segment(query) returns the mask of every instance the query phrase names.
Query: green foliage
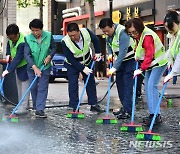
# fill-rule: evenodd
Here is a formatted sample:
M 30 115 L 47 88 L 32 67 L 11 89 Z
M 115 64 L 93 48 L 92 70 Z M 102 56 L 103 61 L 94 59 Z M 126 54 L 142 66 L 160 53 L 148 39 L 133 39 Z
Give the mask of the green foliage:
M 94 2 L 96 0 L 86 0 L 86 2 Z
M 40 1 L 39 0 L 35 0 L 31 3 L 36 6 L 40 6 Z
M 30 0 L 17 0 L 17 4 L 19 8 L 25 8 L 30 5 Z
M 17 0 L 17 4 L 19 8 L 25 8 L 29 6 L 29 5 L 33 5 L 39 7 L 40 5 L 40 1 L 38 0 L 32 0 L 34 1 L 30 0 Z

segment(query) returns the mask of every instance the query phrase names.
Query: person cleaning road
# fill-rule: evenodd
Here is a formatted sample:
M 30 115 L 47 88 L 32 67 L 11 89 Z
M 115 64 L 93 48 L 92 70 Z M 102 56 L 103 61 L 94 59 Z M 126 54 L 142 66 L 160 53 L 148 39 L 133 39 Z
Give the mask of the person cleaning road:
M 44 112 L 48 92 L 49 78 L 50 74 L 51 66 L 50 62 L 54 55 L 56 51 L 56 46 L 53 38 L 51 33 L 43 30 L 43 24 L 41 20 L 39 19 L 34 19 L 29 23 L 29 27 L 31 30 L 31 34 L 27 35 L 25 38 L 26 44 L 25 42 L 24 54 L 26 59 L 28 63 L 28 65 L 27 69 L 30 82 L 31 83 L 37 74 L 38 78 L 39 77 L 34 84 L 31 89 L 32 100 L 33 102 L 33 107 L 36 111 L 35 113 L 36 117 L 42 118 L 46 118 L 47 116 Z M 44 64 L 45 66 L 42 72 L 41 73 L 40 69 Z
M 78 84 L 79 73 L 81 72 L 83 76 L 83 80 L 85 83 L 88 74 L 93 72 L 90 68 L 92 61 L 91 50 L 90 46 L 92 41 L 95 51 L 95 59 L 99 59 L 101 57 L 100 50 L 100 44 L 98 39 L 96 35 L 92 33 L 89 29 L 85 28 L 83 28 L 79 29 L 78 25 L 75 23 L 71 23 L 67 25 L 67 35 L 63 38 L 62 43 L 63 50 L 65 54 L 66 58 L 65 66 L 67 69 L 68 78 L 69 84 L 68 82 L 69 100 L 69 107 L 73 107 L 73 113 L 76 109 L 77 105 L 79 101 L 79 97 L 78 93 L 79 89 Z M 91 111 L 101 112 L 105 111 L 97 104 L 97 97 L 95 81 L 94 76 L 95 75 L 91 74 L 87 85 L 86 90 L 88 98 L 88 104 L 91 105 L 90 110 Z
M 135 56 L 136 60 L 141 60 L 142 62 L 139 69 L 134 71 L 134 77 L 141 74 L 144 70 L 145 72 L 145 91 L 149 112 L 149 116 L 148 116 L 144 118 L 143 119 L 144 124 L 149 125 L 150 125 L 153 116 L 155 112 L 159 97 L 158 85 L 163 74 L 167 67 L 167 61 L 165 49 L 160 39 L 156 33 L 144 25 L 142 20 L 139 18 L 132 18 L 125 23 L 125 27 L 128 34 L 136 40 Z M 155 124 L 161 123 L 162 121 L 160 113 L 160 109 L 159 108 L 158 114 L 156 118 Z
M 100 20 L 99 26 L 100 28 L 106 36 L 107 47 L 108 51 L 108 60 L 112 61 L 113 57 L 116 59 L 112 67 L 106 74 L 111 75 L 116 72 L 116 81 L 118 93 L 120 100 L 122 104 L 122 108 L 118 111 L 113 113 L 115 116 L 116 114 L 118 119 L 123 119 L 130 118 L 132 109 L 132 105 L 133 87 L 134 82 L 133 79 L 133 71 L 135 70 L 134 49 L 133 51 L 134 46 L 134 42 L 132 38 L 131 39 L 125 31 L 125 27 L 119 24 L 114 24 L 112 20 L 109 18 L 104 18 Z
M 170 40 L 170 42 L 168 52 L 168 69 L 172 68 L 171 72 L 164 78 L 164 83 L 168 82 L 171 79 L 175 76 L 179 75 L 180 73 L 180 36 L 179 19 L 179 14 L 175 11 L 171 10 L 170 12 L 169 10 L 164 19 L 164 25 L 165 27 L 168 32 L 167 36 Z
M 19 32 L 19 27 L 15 24 L 11 24 L 7 27 L 6 32 L 7 36 L 9 40 L 7 44 L 6 54 L 7 60 L 8 62 L 11 56 L 12 57 L 12 61 L 11 61 L 7 70 L 3 71 L 2 76 L 3 77 L 4 77 L 10 73 L 11 73 L 14 71 L 15 71 L 16 77 L 16 82 L 18 94 L 18 100 L 19 102 L 27 89 L 29 85 L 29 82 L 27 72 L 27 62 L 24 58 L 24 45 L 25 43 L 24 36 L 23 34 Z M 21 105 L 19 106 L 18 110 L 16 110 L 15 114 L 26 114 L 27 112 L 28 103 L 29 99 L 29 93 L 25 98 Z

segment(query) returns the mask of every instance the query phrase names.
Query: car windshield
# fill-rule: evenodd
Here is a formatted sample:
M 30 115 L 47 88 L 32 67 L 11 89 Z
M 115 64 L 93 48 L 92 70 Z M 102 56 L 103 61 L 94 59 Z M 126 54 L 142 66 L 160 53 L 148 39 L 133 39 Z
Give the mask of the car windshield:
M 61 39 L 62 40 L 64 36 L 62 35 L 53 35 L 54 41 L 55 39 L 56 47 L 56 53 L 59 54 L 64 54 L 61 43 Z

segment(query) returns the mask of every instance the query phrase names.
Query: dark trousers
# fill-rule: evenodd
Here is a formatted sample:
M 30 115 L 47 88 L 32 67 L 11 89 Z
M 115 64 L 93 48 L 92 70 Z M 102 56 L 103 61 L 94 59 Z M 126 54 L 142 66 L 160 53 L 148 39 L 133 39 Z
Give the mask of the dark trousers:
M 42 72 L 41 77 L 37 78 L 36 82 L 34 84 L 31 89 L 32 100 L 33 102 L 33 106 L 36 110 L 37 111 L 44 110 L 46 103 L 46 101 L 48 93 L 49 78 L 50 74 L 50 70 L 52 68 L 47 69 L 43 71 Z M 34 71 L 32 69 L 28 69 L 28 74 L 30 83 L 32 82 L 35 77 Z
M 131 113 L 132 109 L 132 104 L 133 88 L 134 82 L 133 77 L 133 73 L 135 69 L 135 61 L 134 59 L 130 59 L 130 60 L 122 62 L 120 69 L 116 72 L 116 81 L 117 87 L 119 98 L 123 106 L 124 110 L 130 113 Z
M 71 65 L 70 65 L 66 63 L 65 62 L 65 66 L 67 69 L 68 78 L 69 82 L 68 86 L 69 96 L 69 106 L 73 108 L 76 108 L 79 101 L 79 86 L 78 82 L 79 74 L 80 72 Z M 97 98 L 96 87 L 95 83 L 94 74 L 91 74 L 86 88 L 86 92 L 88 97 L 88 103 L 89 105 L 93 105 L 97 104 Z M 84 83 L 86 82 L 87 76 L 85 73 L 81 72 L 83 76 Z M 90 65 L 91 65 L 90 63 L 89 67 L 90 69 Z
M 177 81 L 177 76 L 173 76 L 173 84 L 175 85 Z

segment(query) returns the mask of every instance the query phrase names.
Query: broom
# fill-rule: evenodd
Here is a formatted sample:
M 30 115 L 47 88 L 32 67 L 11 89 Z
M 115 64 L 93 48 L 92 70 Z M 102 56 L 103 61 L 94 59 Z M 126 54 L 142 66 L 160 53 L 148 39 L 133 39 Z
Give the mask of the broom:
M 109 112 L 110 98 L 110 94 L 111 80 L 112 76 L 110 75 L 108 79 L 108 91 L 107 102 L 106 109 L 106 113 L 105 117 L 101 119 L 102 118 L 97 119 L 96 122 L 98 124 L 104 124 L 102 123 L 107 124 L 117 124 L 117 120 L 114 118 L 110 118 L 109 116 Z M 110 62 L 110 69 L 112 66 L 112 62 Z
M 135 124 L 134 123 L 134 117 L 135 109 L 136 95 L 137 80 L 137 76 L 136 75 L 134 85 L 133 100 L 132 109 L 131 122 L 128 124 L 122 124 L 122 127 L 120 129 L 121 131 L 136 132 L 143 131 L 142 125 L 138 124 L 139 125 Z M 138 68 L 138 60 L 136 63 L 136 71 Z
M 14 115 L 16 110 L 17 110 L 22 103 L 24 99 L 29 92 L 31 88 L 37 79 L 38 78 L 37 74 L 29 86 L 25 93 L 22 97 L 21 99 L 15 107 L 9 116 L 5 117 L 2 118 L 2 122 L 3 121 L 18 122 L 18 117 L 17 117 Z M 42 71 L 44 67 L 44 65 L 39 69 Z
M 138 132 L 138 134 L 136 136 L 137 139 L 140 140 L 147 140 L 154 141 L 158 141 L 162 138 L 161 137 L 159 133 L 152 133 L 152 129 L 154 125 L 157 114 L 160 107 L 160 104 L 162 100 L 165 90 L 167 86 L 167 81 L 163 86 L 163 87 L 160 97 L 158 101 L 158 104 L 157 104 L 155 112 L 153 118 L 151 122 L 150 128 L 149 128 L 148 132 Z
M 82 91 L 80 97 L 78 104 L 76 108 L 75 112 L 70 112 L 67 114 L 67 118 L 74 118 L 83 119 L 85 117 L 84 113 L 80 112 L 79 113 L 79 108 L 82 101 L 85 90 L 88 83 L 88 81 L 90 77 L 91 73 L 88 74 L 88 75 L 85 83 Z M 94 59 L 91 65 L 91 68 L 90 69 L 92 70 L 94 66 L 95 62 Z

